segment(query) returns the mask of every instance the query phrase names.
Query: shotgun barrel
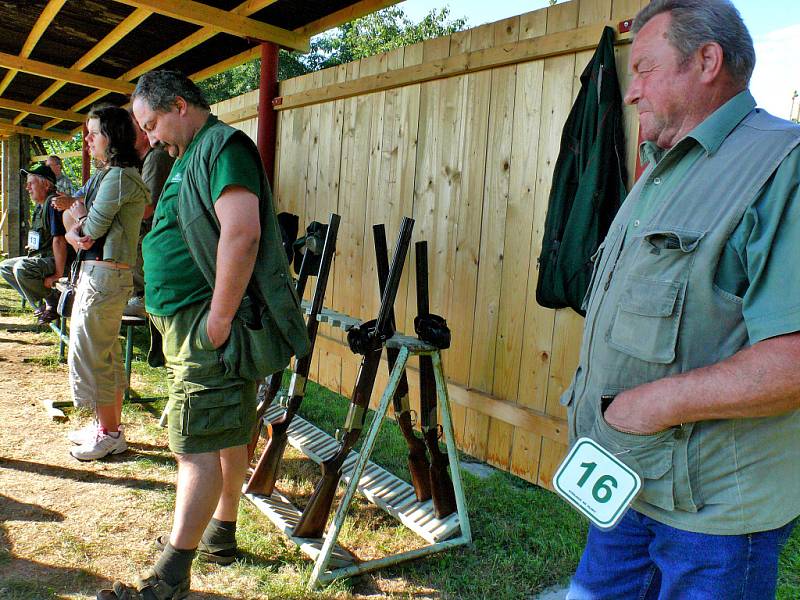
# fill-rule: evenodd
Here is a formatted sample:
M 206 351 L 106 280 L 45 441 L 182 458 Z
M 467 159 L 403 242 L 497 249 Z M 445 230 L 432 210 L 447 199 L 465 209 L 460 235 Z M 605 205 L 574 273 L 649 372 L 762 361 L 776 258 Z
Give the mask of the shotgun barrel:
M 429 467 L 424 441 L 415 435 L 409 399 L 409 389 L 407 375 L 404 369 L 392 400 L 395 418 L 408 447 L 408 452 L 407 460 L 413 486 L 417 500 L 421 502 L 431 498 Z M 380 293 L 383 295 L 389 272 L 389 261 L 384 224 L 373 225 L 373 234 L 376 258 L 376 262 Z M 399 349 L 386 347 L 389 372 L 393 370 L 399 354 Z M 390 314 L 390 328 L 395 329 L 394 310 Z
M 363 427 L 385 340 L 395 333 L 390 327 L 394 322 L 389 318 L 397 292 L 413 229 L 413 219 L 404 218 L 402 223 L 378 315 L 375 321 L 366 323 L 347 333 L 351 348 L 358 347 L 363 355 L 344 427 L 340 440 L 340 445 L 336 452 L 321 464 L 321 477 L 293 532 L 294 537 L 318 538 L 322 536 L 334 500 L 337 487 L 342 475 L 342 467 L 348 455 L 360 436 Z
M 419 358 L 420 382 L 421 423 L 424 440 L 431 457 L 429 475 L 435 514 L 437 518 L 443 518 L 456 511 L 456 500 L 452 482 L 447 470 L 448 462 L 447 455 L 441 451 L 438 441 L 441 429 L 438 424 L 436 387 L 431 355 L 421 354 Z M 417 300 L 418 314 L 417 323 L 423 322 L 430 317 L 428 283 L 427 242 L 421 241 L 415 244 Z
M 311 308 L 307 322 L 307 333 L 311 344 L 308 354 L 295 360 L 295 366 L 288 392 L 289 400 L 285 412 L 269 424 L 270 437 L 247 485 L 245 492 L 271 495 L 277 478 L 279 466 L 285 450 L 288 439 L 288 429 L 302 402 L 313 353 L 319 322 L 317 317 L 322 310 L 327 283 L 334 254 L 340 219 L 338 214 L 332 213 L 327 230 Z

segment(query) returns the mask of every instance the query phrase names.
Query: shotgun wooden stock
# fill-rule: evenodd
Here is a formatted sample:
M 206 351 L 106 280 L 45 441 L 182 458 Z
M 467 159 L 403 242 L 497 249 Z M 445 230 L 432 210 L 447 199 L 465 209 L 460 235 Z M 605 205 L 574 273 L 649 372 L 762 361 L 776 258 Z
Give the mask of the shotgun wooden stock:
M 336 452 L 321 464 L 321 477 L 293 532 L 294 537 L 321 538 L 333 503 L 345 460 L 361 434 L 375 381 L 384 343 L 394 332 L 389 317 L 397 292 L 413 229 L 413 219 L 404 217 L 385 289 L 381 299 L 381 306 L 374 325 L 364 324 L 359 347 L 363 355 L 345 424 L 344 432 L 340 438 L 340 445 Z
M 267 495 L 271 495 L 277 478 L 278 470 L 288 439 L 288 429 L 302 402 L 313 353 L 319 322 L 317 318 L 323 307 L 323 302 L 335 249 L 340 218 L 339 214 L 331 213 L 310 313 L 307 322 L 307 332 L 311 345 L 307 355 L 295 360 L 295 368 L 288 391 L 289 401 L 285 412 L 269 424 L 270 437 L 246 488 L 245 492 Z
M 419 355 L 421 420 L 423 438 L 431 457 L 429 473 L 430 485 L 436 517 L 441 519 L 456 511 L 456 500 L 452 482 L 448 473 L 448 459 L 446 454 L 442 452 L 439 446 L 440 428 L 438 424 L 436 386 L 431 355 Z M 417 300 L 418 316 L 422 318 L 429 316 L 429 302 L 427 256 L 427 242 L 421 241 L 415 244 Z
M 395 418 L 409 449 L 407 461 L 415 494 L 418 501 L 422 502 L 431 498 L 429 467 L 424 441 L 415 435 L 412 419 L 412 414 L 409 401 L 409 388 L 406 373 L 404 369 L 392 400 Z M 373 234 L 380 294 L 383 295 L 388 277 L 389 269 L 388 249 L 386 242 L 385 229 L 383 224 L 373 225 Z M 393 370 L 399 354 L 399 349 L 386 347 L 389 372 Z M 390 328 L 395 329 L 394 310 L 390 314 Z
M 248 452 L 248 463 L 252 462 L 255 452 L 263 427 L 264 416 L 279 392 L 282 381 L 283 371 L 273 374 L 263 383 L 259 387 L 259 393 L 256 417 L 256 426 L 247 448 Z M 311 270 L 310 266 L 312 262 L 308 249 L 303 257 L 295 288 L 298 299 L 302 301 L 309 275 Z

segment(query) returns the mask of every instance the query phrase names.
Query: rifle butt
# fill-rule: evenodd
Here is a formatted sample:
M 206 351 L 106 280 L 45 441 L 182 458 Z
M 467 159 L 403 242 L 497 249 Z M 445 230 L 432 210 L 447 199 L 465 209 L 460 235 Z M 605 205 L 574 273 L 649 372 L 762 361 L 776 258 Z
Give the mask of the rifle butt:
M 432 462 L 430 466 L 430 485 L 431 489 L 435 515 L 439 519 L 445 518 L 457 510 L 456 500 L 453 485 L 447 470 L 447 460 Z
M 410 448 L 407 460 L 412 482 L 416 497 L 419 502 L 423 502 L 431 498 L 431 489 L 429 471 L 429 464 L 426 453 L 424 442 L 415 438 L 416 442 Z
M 292 533 L 293 537 L 310 538 L 322 538 L 335 497 L 341 473 L 335 470 L 331 470 L 326 472 L 318 482 L 310 499 Z
M 279 467 L 288 442 L 288 427 L 279 429 L 275 427 L 276 423 L 272 428 L 271 435 L 263 452 L 245 488 L 245 492 L 270 496 L 273 492 L 278 475 Z

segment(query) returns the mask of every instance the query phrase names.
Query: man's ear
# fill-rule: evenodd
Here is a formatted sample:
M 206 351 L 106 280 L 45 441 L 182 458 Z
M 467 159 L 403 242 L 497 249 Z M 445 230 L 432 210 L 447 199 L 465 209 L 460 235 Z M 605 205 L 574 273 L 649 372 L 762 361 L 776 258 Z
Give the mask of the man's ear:
M 178 112 L 180 116 L 185 116 L 188 108 L 188 104 L 185 99 L 179 96 L 175 97 L 175 105 Z
M 700 74 L 701 80 L 705 83 L 711 83 L 719 76 L 723 69 L 724 65 L 724 53 L 720 45 L 715 42 L 708 42 L 700 47 L 697 51 L 697 55 L 699 59 Z

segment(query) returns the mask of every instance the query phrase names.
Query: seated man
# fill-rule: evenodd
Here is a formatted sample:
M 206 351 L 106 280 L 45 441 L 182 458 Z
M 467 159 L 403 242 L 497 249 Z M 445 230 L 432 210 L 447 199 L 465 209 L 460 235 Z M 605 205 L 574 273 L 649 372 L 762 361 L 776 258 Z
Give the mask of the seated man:
M 27 256 L 7 259 L 0 264 L 0 275 L 29 302 L 41 325 L 56 320 L 55 302 L 58 297 L 54 287 L 57 280 L 65 274 L 68 252 L 61 212 L 52 207 L 50 200 L 55 196 L 56 176 L 50 168 L 42 164 L 30 170 L 20 169 L 27 177 L 26 188 L 35 204 L 31 225 L 28 235 Z M 50 294 L 50 301 L 46 300 Z

